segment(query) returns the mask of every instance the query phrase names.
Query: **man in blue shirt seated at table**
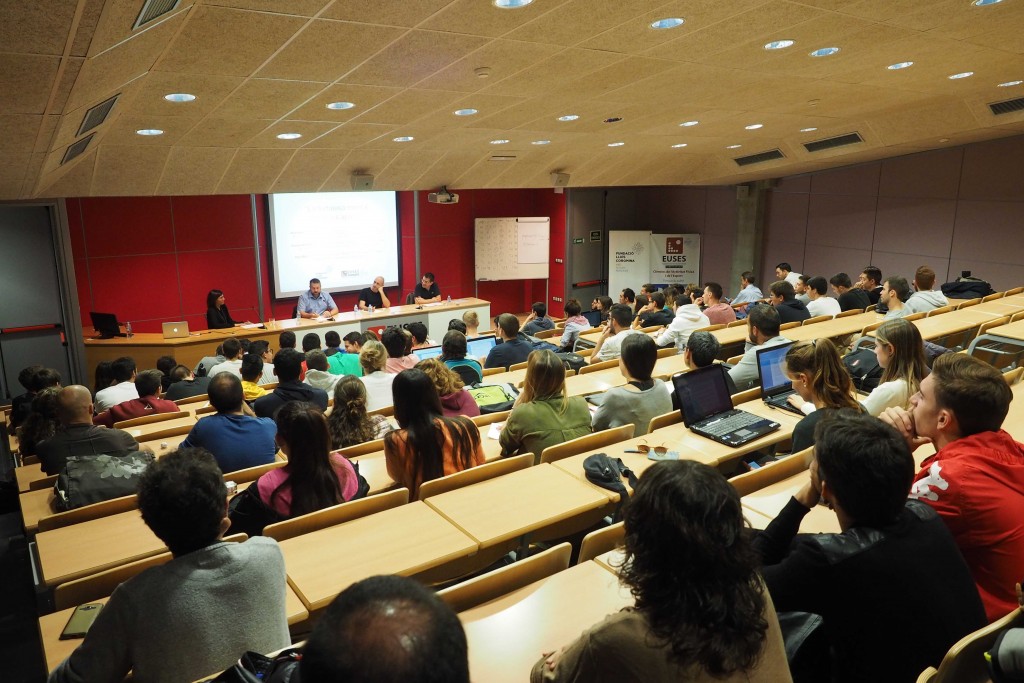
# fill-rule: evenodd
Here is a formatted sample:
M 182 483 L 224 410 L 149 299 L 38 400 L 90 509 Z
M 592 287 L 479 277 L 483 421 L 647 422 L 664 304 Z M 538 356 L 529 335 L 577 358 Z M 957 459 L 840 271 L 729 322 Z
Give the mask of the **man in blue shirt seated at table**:
M 322 291 L 320 279 L 312 278 L 309 284 L 309 291 L 299 296 L 297 307 L 298 314 L 301 318 L 312 319 L 324 317 L 332 317 L 338 313 L 338 309 L 331 295 Z
M 272 419 L 255 417 L 244 401 L 243 389 L 239 378 L 227 372 L 222 372 L 213 377 L 208 387 L 209 400 L 216 410 L 215 414 L 200 418 L 179 448 L 204 448 L 212 453 L 222 471 L 226 473 L 273 462 L 277 451 L 275 440 L 276 426 Z
M 520 324 L 517 316 L 507 313 L 503 313 L 496 319 L 497 327 L 497 336 L 500 342 L 490 350 L 484 364 L 484 368 L 502 367 L 507 368 L 511 365 L 526 361 L 530 353 L 535 349 L 525 336 L 520 333 Z

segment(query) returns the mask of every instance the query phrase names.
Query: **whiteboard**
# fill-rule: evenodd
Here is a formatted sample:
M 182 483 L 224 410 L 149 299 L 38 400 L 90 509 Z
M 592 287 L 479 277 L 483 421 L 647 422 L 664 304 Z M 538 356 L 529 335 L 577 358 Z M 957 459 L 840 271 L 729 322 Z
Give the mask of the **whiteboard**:
M 550 217 L 521 217 L 517 218 L 479 218 L 475 220 L 475 275 L 477 280 L 545 279 L 549 277 Z

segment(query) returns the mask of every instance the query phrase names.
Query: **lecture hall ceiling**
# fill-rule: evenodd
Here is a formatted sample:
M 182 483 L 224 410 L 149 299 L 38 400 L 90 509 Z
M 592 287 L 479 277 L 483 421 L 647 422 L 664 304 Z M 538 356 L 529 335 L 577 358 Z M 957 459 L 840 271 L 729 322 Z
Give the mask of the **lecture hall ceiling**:
M 73 196 L 290 192 L 348 190 L 352 173 L 373 174 L 376 189 L 497 188 L 546 187 L 554 170 L 571 174 L 571 186 L 726 184 L 775 177 L 1024 132 L 1024 111 L 995 116 L 987 105 L 1024 96 L 1024 85 L 997 85 L 1024 79 L 1024 0 L 1007 0 L 979 8 L 970 0 L 537 0 L 522 9 L 499 9 L 487 0 L 180 0 L 174 9 L 140 28 L 134 28 L 143 0 L 0 0 L 0 199 Z M 802 143 L 857 131 L 864 142 L 812 153 Z M 86 111 L 114 96 L 119 96 L 103 124 L 80 133 Z M 778 149 L 783 158 L 741 167 L 733 158 Z M 84 153 L 62 164 L 69 147 L 92 134 Z M 674 29 L 654 30 L 650 23 L 675 16 L 686 21 Z M 191 103 L 168 102 L 169 93 L 194 93 Z M 810 50 L 839 46 L 834 55 L 812 58 Z M 792 39 L 792 47 L 766 51 L 766 43 Z M 327 109 L 333 102 L 352 102 L 349 109 Z M 459 109 L 477 109 L 475 116 L 454 116 Z M 887 67 L 907 60 L 914 64 L 898 71 Z M 162 136 L 138 136 L 145 129 L 162 130 Z

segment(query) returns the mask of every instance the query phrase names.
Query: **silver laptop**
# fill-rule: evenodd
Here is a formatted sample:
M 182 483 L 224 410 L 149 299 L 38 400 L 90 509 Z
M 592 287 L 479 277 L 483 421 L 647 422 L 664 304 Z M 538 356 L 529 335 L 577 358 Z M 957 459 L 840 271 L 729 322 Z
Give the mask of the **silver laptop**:
M 785 372 L 785 357 L 793 343 L 786 343 L 758 349 L 756 353 L 757 368 L 764 402 L 773 407 L 788 411 L 803 416 L 803 413 L 788 402 L 788 397 L 796 393 L 792 388 L 792 384 Z
M 185 338 L 189 336 L 189 330 L 187 322 L 183 321 L 177 322 L 167 322 L 162 324 L 162 332 L 165 339 Z
M 726 370 L 720 364 L 713 364 L 703 368 L 674 375 L 672 379 L 684 423 L 692 432 L 732 447 L 738 447 L 780 428 L 780 424 L 745 411 L 734 409 L 725 377 Z

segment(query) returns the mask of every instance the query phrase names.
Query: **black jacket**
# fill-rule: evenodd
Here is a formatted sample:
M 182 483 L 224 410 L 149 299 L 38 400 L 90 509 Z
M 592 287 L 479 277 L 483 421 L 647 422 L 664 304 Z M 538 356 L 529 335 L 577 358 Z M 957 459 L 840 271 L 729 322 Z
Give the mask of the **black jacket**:
M 235 322 L 231 317 L 228 309 L 225 304 L 219 310 L 215 307 L 208 308 L 206 315 L 208 329 L 219 329 L 230 328 L 234 326 Z
M 265 417 L 274 418 L 276 411 L 287 402 L 296 401 L 302 401 L 312 403 L 319 406 L 322 410 L 326 410 L 328 403 L 328 397 L 325 391 L 297 381 L 291 381 L 280 383 L 271 393 L 256 399 L 252 407 L 258 417 Z
M 810 313 L 803 302 L 794 298 L 795 299 L 785 300 L 775 306 L 780 318 L 780 323 L 784 324 L 790 322 L 799 322 L 811 318 Z

